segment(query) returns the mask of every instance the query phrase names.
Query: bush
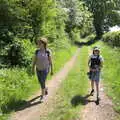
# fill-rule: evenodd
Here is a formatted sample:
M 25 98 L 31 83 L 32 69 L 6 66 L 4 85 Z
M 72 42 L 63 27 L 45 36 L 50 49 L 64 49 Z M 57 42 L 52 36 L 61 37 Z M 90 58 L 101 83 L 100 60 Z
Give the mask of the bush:
M 113 47 L 120 47 L 120 31 L 116 32 L 109 32 L 102 36 L 104 37 L 102 38 L 104 42 L 105 42 L 109 45 Z
M 37 89 L 39 85 L 35 84 L 36 83 L 37 83 L 35 79 L 36 78 L 34 78 L 27 74 L 26 69 L 24 68 L 20 69 L 22 68 L 15 68 L 11 69 L 1 69 L 0 72 L 0 108 L 4 114 L 5 113 L 8 112 L 15 109 L 15 108 L 19 107 L 19 106 L 23 101 L 24 98 L 26 98 L 26 96 L 30 95 L 31 91 L 33 91 L 33 89 Z
M 95 40 L 95 36 L 96 35 L 92 34 L 88 36 L 87 39 L 88 41 L 92 41 Z
M 7 45 L 6 47 L 7 48 L 3 50 L 7 52 L 4 52 L 4 55 L 2 63 L 7 65 L 8 66 L 17 66 L 15 65 L 22 66 L 26 66 L 30 64 L 31 62 L 32 57 L 35 49 L 35 45 L 31 43 L 28 39 L 21 39 L 15 38 L 12 42 L 12 43 Z
M 115 108 L 120 114 L 120 64 L 119 66 L 120 60 L 120 50 L 119 48 L 111 49 L 112 48 L 106 45 L 102 44 L 101 43 L 102 47 L 102 53 L 104 58 L 106 62 L 105 63 L 104 68 L 103 72 L 104 70 L 103 76 L 106 87 L 106 89 L 108 93 L 108 95 L 112 98 L 114 103 L 115 103 Z

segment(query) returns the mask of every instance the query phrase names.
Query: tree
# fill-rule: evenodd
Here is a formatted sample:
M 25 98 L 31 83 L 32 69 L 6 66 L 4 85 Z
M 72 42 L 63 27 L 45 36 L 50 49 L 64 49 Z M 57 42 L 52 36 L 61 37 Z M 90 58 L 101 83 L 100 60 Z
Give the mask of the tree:
M 86 4 L 91 12 L 92 12 L 93 16 L 93 20 L 94 18 L 93 22 L 95 29 L 97 37 L 101 37 L 103 33 L 104 29 L 103 30 L 104 26 L 104 23 L 107 16 L 111 11 L 119 7 L 117 5 L 119 1 L 120 0 L 83 0 Z
M 7 62 L 3 60 L 4 63 L 12 65 L 16 65 L 20 63 L 26 63 L 22 65 L 24 65 L 30 61 L 27 59 L 31 57 L 25 55 L 28 55 L 23 53 L 27 53 L 28 49 L 27 48 L 31 45 L 30 42 L 33 44 L 33 48 L 35 42 L 38 37 L 44 36 L 48 38 L 49 39 L 49 43 L 53 44 L 55 48 L 57 48 L 62 44 L 58 44 L 62 41 L 62 43 L 66 45 L 68 40 L 66 35 L 65 28 L 65 22 L 67 18 L 65 12 L 58 8 L 59 3 L 54 0 L 0 0 L 0 51 L 2 51 L 0 55 L 4 56 L 5 60 L 7 60 Z M 14 58 L 14 56 L 17 56 L 19 59 Z M 26 48 L 26 43 L 28 45 Z M 15 61 L 11 60 L 15 59 Z
M 88 11 L 86 6 L 84 6 L 83 2 L 82 2 L 78 0 L 61 0 L 61 4 L 63 5 L 61 5 L 66 11 L 68 16 L 68 20 L 66 22 L 66 31 L 68 34 L 70 39 L 77 39 L 74 36 L 74 34 L 78 34 L 77 36 L 81 37 L 80 36 L 80 32 L 82 36 L 85 36 L 90 33 L 90 32 L 92 28 L 92 22 L 91 13 Z

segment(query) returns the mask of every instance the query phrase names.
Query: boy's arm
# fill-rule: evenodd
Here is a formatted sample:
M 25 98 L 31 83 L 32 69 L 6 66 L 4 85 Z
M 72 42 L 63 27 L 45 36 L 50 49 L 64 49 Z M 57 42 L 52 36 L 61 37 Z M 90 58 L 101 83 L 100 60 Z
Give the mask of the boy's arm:
M 101 70 L 103 68 L 104 60 L 101 56 L 100 63 L 101 61 L 100 68 Z
M 91 57 L 91 55 L 88 60 L 88 67 L 90 67 Z
M 103 61 L 101 61 L 100 69 L 101 68 L 103 68 Z
M 88 72 L 89 70 L 88 74 L 90 72 L 90 68 L 91 56 L 90 56 L 88 60 Z

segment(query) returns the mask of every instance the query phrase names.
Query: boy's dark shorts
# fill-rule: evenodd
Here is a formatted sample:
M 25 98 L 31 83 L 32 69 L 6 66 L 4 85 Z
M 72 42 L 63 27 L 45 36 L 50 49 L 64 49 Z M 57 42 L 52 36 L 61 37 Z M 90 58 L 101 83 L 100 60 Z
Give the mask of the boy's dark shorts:
M 95 72 L 91 71 L 88 73 L 88 75 L 90 80 L 95 80 L 93 81 L 99 82 L 100 80 L 100 73 L 102 72 L 98 71 L 93 71 Z

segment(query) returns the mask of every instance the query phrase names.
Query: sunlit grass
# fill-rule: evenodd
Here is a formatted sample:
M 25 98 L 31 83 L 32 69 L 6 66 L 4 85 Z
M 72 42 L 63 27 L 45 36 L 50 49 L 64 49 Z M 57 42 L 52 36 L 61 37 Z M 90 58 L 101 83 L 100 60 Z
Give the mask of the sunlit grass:
M 52 107 L 54 108 L 52 112 L 50 112 L 48 116 L 44 119 L 47 120 L 74 120 L 78 118 L 80 110 L 83 105 L 82 101 L 78 99 L 81 97 L 85 96 L 88 89 L 88 81 L 86 73 L 87 69 L 88 51 L 87 47 L 85 47 L 80 50 L 80 53 L 74 67 L 70 72 L 68 75 L 68 76 L 63 82 L 60 88 L 57 93 L 56 97 L 53 99 L 55 99 L 55 103 Z M 41 119 L 42 120 L 45 118 Z

